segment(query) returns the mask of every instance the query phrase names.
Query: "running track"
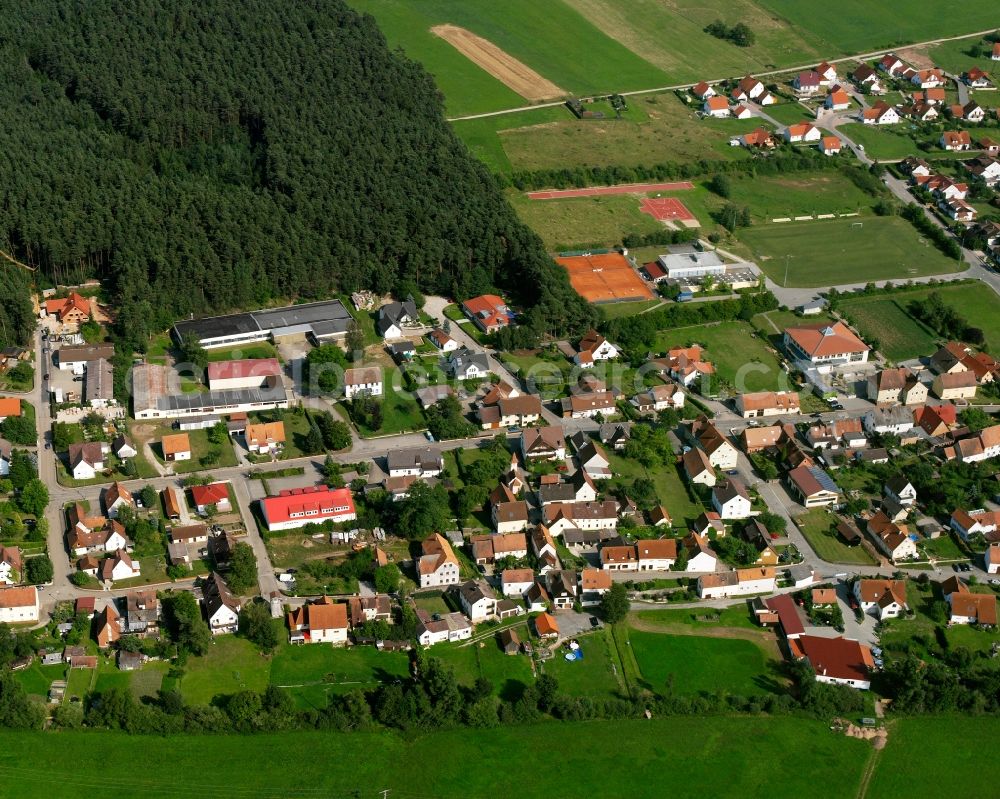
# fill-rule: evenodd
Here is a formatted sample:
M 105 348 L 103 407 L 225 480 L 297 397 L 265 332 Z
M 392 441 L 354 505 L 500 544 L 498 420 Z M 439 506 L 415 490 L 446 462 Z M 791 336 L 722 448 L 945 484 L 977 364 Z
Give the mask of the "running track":
M 695 188 L 689 180 L 680 182 L 652 183 L 635 183 L 604 187 L 594 187 L 577 189 L 536 191 L 527 193 L 528 198 L 534 200 L 561 199 L 594 196 L 645 193 L 656 191 L 670 191 L 689 190 Z

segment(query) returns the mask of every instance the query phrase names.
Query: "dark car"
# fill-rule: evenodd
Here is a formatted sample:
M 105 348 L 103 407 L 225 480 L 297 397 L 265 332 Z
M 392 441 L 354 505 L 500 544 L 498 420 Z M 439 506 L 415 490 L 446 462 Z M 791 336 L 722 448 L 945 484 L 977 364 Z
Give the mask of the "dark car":
M 592 627 L 596 628 L 598 627 L 600 622 L 599 621 L 596 616 L 591 616 L 589 620 Z

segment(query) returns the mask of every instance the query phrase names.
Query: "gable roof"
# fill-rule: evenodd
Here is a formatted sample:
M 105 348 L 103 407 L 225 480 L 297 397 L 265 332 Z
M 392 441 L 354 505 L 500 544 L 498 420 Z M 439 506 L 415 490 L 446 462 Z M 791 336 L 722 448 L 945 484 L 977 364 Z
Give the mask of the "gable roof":
M 825 322 L 787 328 L 784 333 L 812 358 L 843 354 L 867 352 L 870 348 L 844 324 L 838 320 L 832 323 Z

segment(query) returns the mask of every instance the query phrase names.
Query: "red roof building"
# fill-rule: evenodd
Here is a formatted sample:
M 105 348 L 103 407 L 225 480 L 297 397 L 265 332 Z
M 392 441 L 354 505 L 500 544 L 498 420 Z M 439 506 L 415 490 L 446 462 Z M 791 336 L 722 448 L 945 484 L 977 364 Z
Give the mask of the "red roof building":
M 354 500 L 350 490 L 346 488 L 332 489 L 326 486 L 315 486 L 306 488 L 281 491 L 277 496 L 264 498 L 261 502 L 261 509 L 270 530 L 292 529 L 311 523 L 321 523 L 328 520 L 339 523 L 354 520 L 356 516 Z
M 488 334 L 510 325 L 511 321 L 511 314 L 505 302 L 497 295 L 482 295 L 462 303 L 462 310 L 482 331 Z
M 228 484 L 220 482 L 202 486 L 195 486 L 191 488 L 191 492 L 192 498 L 196 506 L 200 509 L 210 506 L 214 506 L 218 509 L 228 508 L 231 507 L 228 490 Z
M 809 361 L 814 365 L 867 361 L 869 347 L 842 322 L 838 321 L 831 323 L 821 323 L 790 328 L 784 331 L 784 344 L 795 358 Z
M 280 379 L 281 373 L 281 367 L 279 361 L 273 357 L 265 359 L 248 359 L 217 362 L 208 364 L 207 374 L 210 387 L 214 389 L 223 388 L 255 387 L 263 385 L 268 382 Z

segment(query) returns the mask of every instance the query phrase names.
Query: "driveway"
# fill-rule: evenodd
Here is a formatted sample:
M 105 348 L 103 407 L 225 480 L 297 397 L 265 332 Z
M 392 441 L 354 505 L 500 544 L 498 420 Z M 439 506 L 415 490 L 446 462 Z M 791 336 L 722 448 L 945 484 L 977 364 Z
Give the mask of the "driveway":
M 870 646 L 879 642 L 875 629 L 876 621 L 873 616 L 865 614 L 863 622 L 856 621 L 854 610 L 850 606 L 850 597 L 848 587 L 845 583 L 839 583 L 836 587 L 838 602 L 843 616 L 845 632 L 843 636 L 853 639 Z

